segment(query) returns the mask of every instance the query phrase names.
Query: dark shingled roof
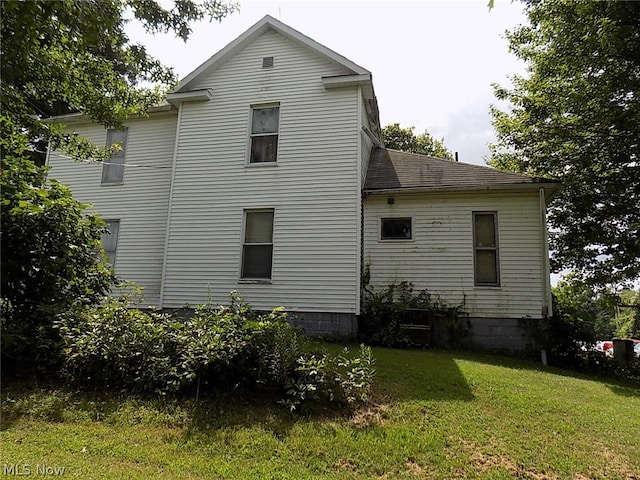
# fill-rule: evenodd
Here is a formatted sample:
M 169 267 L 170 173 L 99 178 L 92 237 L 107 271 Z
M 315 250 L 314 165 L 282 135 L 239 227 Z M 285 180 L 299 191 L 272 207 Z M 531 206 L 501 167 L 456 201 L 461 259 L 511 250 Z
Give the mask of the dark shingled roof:
M 500 186 L 539 183 L 557 183 L 552 180 L 542 179 L 519 174 L 504 172 L 488 167 L 457 162 L 416 154 L 381 148 L 374 148 L 371 153 L 364 189 L 366 191 L 409 188 L 432 189 L 471 187 Z

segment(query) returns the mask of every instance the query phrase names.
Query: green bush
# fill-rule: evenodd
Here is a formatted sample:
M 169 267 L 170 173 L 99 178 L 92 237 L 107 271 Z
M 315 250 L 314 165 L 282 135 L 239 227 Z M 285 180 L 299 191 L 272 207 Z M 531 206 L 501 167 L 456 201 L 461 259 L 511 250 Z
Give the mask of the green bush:
M 297 365 L 293 374 L 286 380 L 286 397 L 280 402 L 293 411 L 305 402 L 310 401 L 321 403 L 326 402 L 338 402 L 344 404 L 352 404 L 356 402 L 365 402 L 369 398 L 372 382 L 375 375 L 374 361 L 370 347 L 360 345 L 360 355 L 353 358 L 348 357 L 349 352 L 347 348 L 343 349 L 343 354 L 333 357 L 327 355 L 309 354 L 300 356 L 297 360 Z
M 30 159 L 24 135 L 17 133 L 0 139 L 3 154 L 0 173 L 1 211 L 0 241 L 1 249 L 1 287 L 0 314 L 2 362 L 4 371 L 15 370 L 23 371 L 29 367 L 35 367 L 39 370 L 56 370 L 61 357 L 61 339 L 53 325 L 58 315 L 65 313 L 77 306 L 94 304 L 102 299 L 115 280 L 111 267 L 99 253 L 102 249 L 101 238 L 106 224 L 97 216 L 86 212 L 87 206 L 75 200 L 68 188 L 46 177 L 47 167 L 39 167 Z
M 438 326 L 442 331 L 443 335 L 439 335 L 438 339 L 443 346 L 459 345 L 471 334 L 463 311 L 461 306 L 449 306 L 438 298 L 431 295 L 427 290 L 415 291 L 412 282 L 394 282 L 384 288 L 374 289 L 367 285 L 363 292 L 362 313 L 359 319 L 359 324 L 358 328 L 360 340 L 371 345 L 378 345 L 395 348 L 406 348 L 412 345 L 406 330 L 401 328 L 402 323 L 406 323 L 409 309 L 415 309 L 427 312 L 438 321 Z
M 125 295 L 118 299 L 109 299 L 102 306 L 83 309 L 70 315 L 58 324 L 65 343 L 66 364 L 63 371 L 66 378 L 80 384 L 123 388 L 133 391 L 172 394 L 192 388 L 225 391 L 241 389 L 256 389 L 282 395 L 284 404 L 293 410 L 305 401 L 351 403 L 367 399 L 374 373 L 371 351 L 363 347 L 360 357 L 313 355 L 304 350 L 305 338 L 289 325 L 285 311 L 279 307 L 267 314 L 259 315 L 236 294 L 232 292 L 229 306 L 202 305 L 196 308 L 192 317 L 186 318 L 155 312 L 147 312 L 130 308 L 130 297 Z

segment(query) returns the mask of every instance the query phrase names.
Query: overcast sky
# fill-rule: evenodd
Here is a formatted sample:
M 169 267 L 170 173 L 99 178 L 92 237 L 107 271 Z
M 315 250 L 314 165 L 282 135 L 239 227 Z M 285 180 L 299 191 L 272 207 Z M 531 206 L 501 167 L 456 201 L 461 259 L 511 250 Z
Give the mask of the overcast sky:
M 461 162 L 483 164 L 489 153 L 487 145 L 495 139 L 490 121 L 489 106 L 495 102 L 491 82 L 507 85 L 512 74 L 524 72 L 524 65 L 509 53 L 504 31 L 526 22 L 520 3 L 507 0 L 496 0 L 494 8 L 489 12 L 487 0 L 355 1 L 299 1 L 240 1 L 240 10 L 219 23 L 203 22 L 194 26 L 194 31 L 187 44 L 170 35 L 146 36 L 141 28 L 131 24 L 128 29 L 131 40 L 145 44 L 150 54 L 173 68 L 181 79 L 267 14 L 274 17 L 372 72 L 373 82 L 379 105 L 382 125 L 399 122 L 403 127 L 416 126 L 416 134 L 427 130 L 438 138 L 444 137 L 448 149 L 459 152 Z

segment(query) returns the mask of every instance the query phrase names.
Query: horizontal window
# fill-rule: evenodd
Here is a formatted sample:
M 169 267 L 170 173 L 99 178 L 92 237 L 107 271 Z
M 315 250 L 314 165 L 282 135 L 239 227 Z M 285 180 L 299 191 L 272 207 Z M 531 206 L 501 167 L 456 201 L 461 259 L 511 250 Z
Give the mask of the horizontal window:
M 412 233 L 412 217 L 399 217 L 397 218 L 381 218 L 380 225 L 381 230 L 380 239 L 383 240 L 410 240 L 413 238 Z

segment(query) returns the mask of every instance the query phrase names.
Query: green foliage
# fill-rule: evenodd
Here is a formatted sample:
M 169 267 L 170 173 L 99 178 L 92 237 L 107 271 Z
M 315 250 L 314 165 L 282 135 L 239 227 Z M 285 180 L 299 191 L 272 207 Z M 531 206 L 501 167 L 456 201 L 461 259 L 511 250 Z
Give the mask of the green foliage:
M 619 293 L 619 301 L 616 306 L 616 315 L 613 320 L 615 327 L 615 336 L 621 338 L 633 338 L 640 339 L 640 288 L 636 291 L 627 289 Z
M 58 316 L 78 306 L 96 303 L 106 294 L 115 279 L 111 268 L 102 255 L 101 239 L 105 224 L 98 216 L 86 212 L 87 206 L 74 200 L 69 189 L 55 181 L 46 179 L 46 168 L 36 166 L 32 161 L 26 148 L 27 138 L 17 133 L 0 139 L 3 152 L 0 175 L 1 209 L 1 313 L 3 367 L 14 365 L 23 369 L 28 365 L 41 367 L 54 366 L 59 359 L 60 339 L 53 325 Z
M 82 309 L 59 323 L 65 343 L 66 360 L 64 375 L 77 384 L 124 388 L 129 391 L 173 394 L 194 388 L 221 391 L 244 389 L 257 389 L 282 395 L 284 404 L 293 410 L 306 401 L 352 403 L 366 400 L 373 376 L 371 351 L 363 348 L 361 358 L 322 356 L 316 366 L 318 374 L 312 374 L 307 367 L 317 357 L 303 350 L 305 339 L 289 325 L 286 313 L 279 307 L 268 314 L 259 315 L 233 291 L 228 306 L 217 306 L 207 304 L 199 306 L 191 317 L 186 318 L 155 312 L 146 312 L 131 308 L 131 298 L 126 294 L 118 299 L 110 299 L 99 307 Z
M 358 402 L 366 402 L 369 398 L 375 371 L 373 367 L 375 361 L 370 347 L 360 345 L 360 355 L 353 358 L 348 358 L 349 350 L 345 348 L 342 354 L 335 356 L 312 354 L 303 355 L 298 358 L 295 370 L 285 383 L 286 397 L 280 402 L 293 411 L 305 402 L 311 401 L 320 403 L 337 402 L 349 405 Z
M 452 153 L 444 144 L 444 138 L 439 140 L 430 135 L 427 131 L 421 134 L 416 135 L 413 131 L 415 127 L 402 128 L 398 123 L 385 126 L 382 130 L 383 145 L 387 148 L 407 152 L 421 154 L 444 159 L 451 160 L 455 159 Z
M 565 186 L 553 201 L 549 214 L 554 270 L 572 269 L 585 281 L 600 286 L 633 281 L 640 276 L 640 142 L 640 41 L 640 2 L 572 0 L 527 0 L 526 9 L 530 24 L 518 27 L 508 35 L 511 51 L 528 64 L 528 76 L 514 76 L 512 88 L 495 87 L 496 96 L 511 103 L 510 111 L 491 110 L 499 141 L 492 147 L 491 164 L 497 168 L 557 179 Z
M 406 330 L 400 326 L 410 322 L 409 308 L 425 311 L 444 335 L 439 335 L 436 340 L 443 346 L 461 345 L 471 335 L 461 306 L 449 306 L 437 297 L 433 297 L 426 289 L 415 293 L 412 282 L 393 282 L 385 288 L 375 290 L 368 285 L 363 292 L 362 312 L 359 321 L 359 334 L 362 340 L 368 344 L 399 348 L 406 348 L 412 345 Z
M 168 10 L 153 0 L 41 1 L 5 1 L 1 2 L 0 25 L 2 42 L 1 115 L 11 121 L 2 125 L 2 138 L 10 133 L 26 132 L 32 145 L 37 145 L 36 150 L 43 152 L 47 142 L 54 148 L 62 150 L 74 158 L 106 158 L 108 154 L 104 148 L 97 148 L 86 140 L 64 131 L 62 126 L 44 122 L 47 117 L 75 112 L 79 112 L 108 127 L 119 127 L 128 116 L 145 114 L 149 108 L 163 100 L 166 89 L 174 85 L 177 80 L 172 70 L 147 54 L 144 46 L 130 43 L 124 31 L 128 10 L 151 32 L 172 31 L 185 42 L 191 32 L 190 23 L 208 17 L 219 21 L 236 9 L 236 4 L 215 0 L 179 0 Z M 143 84 L 162 85 L 148 87 Z
M 576 370 L 635 378 L 640 378 L 640 359 L 625 368 L 621 368 L 614 360 L 595 348 L 597 340 L 609 340 L 621 334 L 634 333 L 619 329 L 619 325 L 624 325 L 616 314 L 622 299 L 629 298 L 628 293 L 623 296 L 599 292 L 576 277 L 570 277 L 554 288 L 554 313 L 546 333 L 547 341 L 546 347 L 550 364 Z

